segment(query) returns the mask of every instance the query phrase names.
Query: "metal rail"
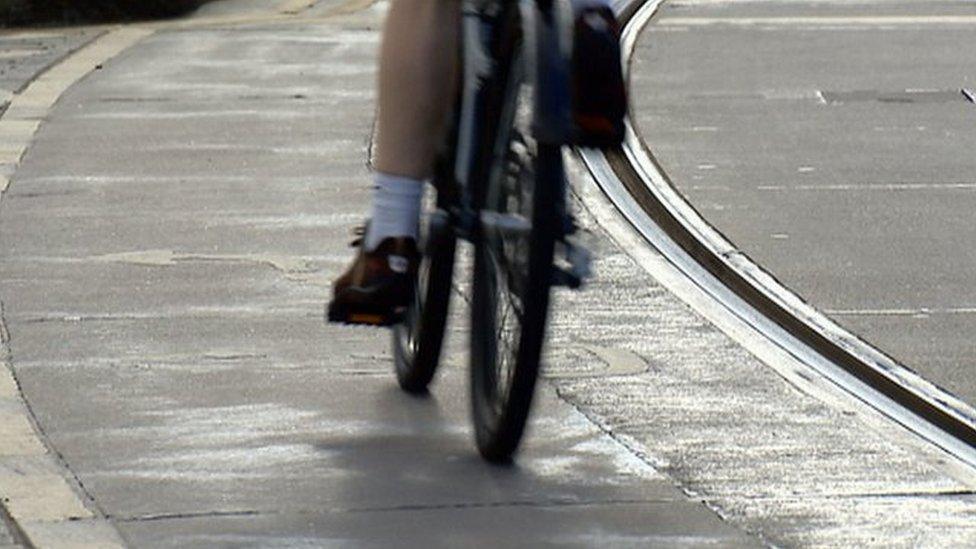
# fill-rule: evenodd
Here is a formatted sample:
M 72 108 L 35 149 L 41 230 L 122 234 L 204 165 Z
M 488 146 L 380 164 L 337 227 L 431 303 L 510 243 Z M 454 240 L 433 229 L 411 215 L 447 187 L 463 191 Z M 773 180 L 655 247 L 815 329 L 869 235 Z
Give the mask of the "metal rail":
M 580 155 L 600 187 L 614 205 L 647 241 L 694 282 L 735 314 L 789 353 L 810 365 L 846 392 L 970 465 L 976 468 L 976 410 L 852 334 L 812 307 L 753 262 L 708 223 L 679 193 L 636 130 L 633 120 L 628 120 L 628 136 L 622 147 L 608 151 L 580 150 Z M 622 44 L 624 62 L 629 65 L 639 32 L 649 23 L 665 0 L 618 0 L 614 6 L 624 25 Z M 723 287 L 721 292 L 714 289 L 715 281 Z M 736 299 L 723 298 L 730 292 Z

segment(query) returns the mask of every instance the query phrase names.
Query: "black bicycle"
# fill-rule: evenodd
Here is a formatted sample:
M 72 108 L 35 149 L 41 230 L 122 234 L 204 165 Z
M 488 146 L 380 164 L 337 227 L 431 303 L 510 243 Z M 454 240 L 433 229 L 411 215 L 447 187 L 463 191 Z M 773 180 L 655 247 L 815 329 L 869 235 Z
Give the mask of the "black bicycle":
M 435 374 L 441 352 L 450 301 L 457 239 L 473 243 L 474 267 L 471 294 L 470 382 L 477 447 L 490 462 L 507 461 L 518 447 L 531 406 L 543 348 L 551 286 L 579 287 L 589 270 L 588 252 L 566 240 L 574 231 L 574 224 L 567 212 L 563 147 L 573 142 L 570 83 L 569 33 L 573 18 L 568 5 L 555 0 L 466 0 L 462 7 L 462 81 L 450 135 L 438 160 L 421 232 L 422 260 L 417 279 L 414 303 L 392 333 L 398 382 L 408 392 L 424 392 Z

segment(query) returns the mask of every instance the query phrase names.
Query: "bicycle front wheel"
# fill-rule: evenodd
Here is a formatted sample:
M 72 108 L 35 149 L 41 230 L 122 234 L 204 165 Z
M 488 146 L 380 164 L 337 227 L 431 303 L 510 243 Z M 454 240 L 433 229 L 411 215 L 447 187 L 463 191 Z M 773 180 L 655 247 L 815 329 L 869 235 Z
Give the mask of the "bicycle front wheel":
M 477 444 L 480 452 L 488 461 L 506 462 L 518 447 L 531 408 L 545 334 L 552 275 L 554 246 L 558 233 L 558 210 L 563 174 L 561 148 L 553 145 L 541 145 L 534 152 L 513 129 L 505 174 L 500 177 L 493 177 L 487 189 L 482 216 L 481 232 L 475 244 L 475 262 L 472 295 L 471 382 L 473 411 Z

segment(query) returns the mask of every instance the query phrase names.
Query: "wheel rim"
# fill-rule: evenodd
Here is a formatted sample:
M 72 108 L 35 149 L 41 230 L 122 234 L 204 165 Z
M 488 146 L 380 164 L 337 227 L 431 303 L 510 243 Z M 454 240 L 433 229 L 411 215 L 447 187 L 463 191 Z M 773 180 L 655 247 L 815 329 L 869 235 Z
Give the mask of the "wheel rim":
M 508 282 L 512 275 L 505 260 L 497 256 L 497 249 L 488 248 L 486 281 L 494 302 L 494 307 L 487 308 L 488 320 L 485 326 L 491 328 L 493 336 L 488 341 L 495 343 L 488 345 L 486 361 L 489 368 L 485 368 L 487 396 L 495 415 L 501 415 L 515 381 L 515 375 L 521 341 L 522 321 L 524 317 L 521 296 L 514 292 Z
M 485 397 L 495 419 L 502 415 L 516 380 L 516 368 L 521 350 L 521 336 L 523 329 L 525 291 L 527 287 L 529 247 L 528 233 L 506 233 L 485 231 L 483 251 L 486 298 L 483 313 L 486 327 L 493 336 L 486 338 L 484 353 L 484 379 Z M 524 177 L 525 158 L 514 152 L 510 152 L 506 170 L 494 179 L 488 190 L 486 206 L 499 213 L 519 215 L 529 224 L 531 219 L 531 177 Z M 514 130 L 512 142 L 524 147 L 524 142 Z
M 423 307 L 426 296 L 427 284 L 430 267 L 428 258 L 424 257 L 421 261 L 414 283 L 414 297 L 413 302 L 406 310 L 402 324 L 397 330 L 398 339 L 401 348 L 408 361 L 412 362 L 417 354 L 419 346 Z
M 419 225 L 420 229 L 418 240 L 422 244 L 420 261 L 414 280 L 413 303 L 406 309 L 403 320 L 395 329 L 397 343 L 405 359 L 405 365 L 412 365 L 417 357 L 421 343 L 423 326 L 423 313 L 426 302 L 431 270 L 431 259 L 427 249 L 427 243 L 430 237 L 427 233 L 428 224 L 422 219 Z M 425 190 L 423 197 L 422 212 L 432 212 L 436 207 L 436 192 L 429 185 Z

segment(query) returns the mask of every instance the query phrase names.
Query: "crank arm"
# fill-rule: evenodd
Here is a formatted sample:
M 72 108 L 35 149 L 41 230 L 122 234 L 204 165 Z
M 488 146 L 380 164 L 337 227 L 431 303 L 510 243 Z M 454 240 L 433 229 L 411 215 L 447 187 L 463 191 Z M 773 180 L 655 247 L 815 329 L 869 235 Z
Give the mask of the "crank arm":
M 557 260 L 553 268 L 553 275 L 552 285 L 574 289 L 579 289 L 592 274 L 591 264 L 592 260 L 592 253 L 585 248 L 568 240 L 563 239 L 556 242 L 556 256 Z

